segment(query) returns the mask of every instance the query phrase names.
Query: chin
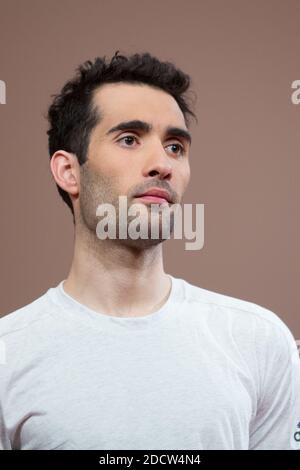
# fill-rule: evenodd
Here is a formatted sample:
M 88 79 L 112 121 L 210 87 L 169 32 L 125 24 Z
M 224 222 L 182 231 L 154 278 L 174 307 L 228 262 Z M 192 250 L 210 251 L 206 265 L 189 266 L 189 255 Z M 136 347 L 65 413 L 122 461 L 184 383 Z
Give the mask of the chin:
M 167 234 L 163 233 L 161 223 L 159 227 L 155 233 L 158 232 L 156 238 L 150 238 L 151 232 L 151 228 L 152 227 L 148 226 L 148 238 L 142 238 L 140 237 L 136 239 L 131 238 L 128 232 L 128 237 L 125 239 L 120 239 L 117 234 L 116 240 L 121 244 L 132 248 L 141 249 L 146 249 L 157 245 L 171 238 L 172 232 L 168 226 L 167 231 L 165 228 Z

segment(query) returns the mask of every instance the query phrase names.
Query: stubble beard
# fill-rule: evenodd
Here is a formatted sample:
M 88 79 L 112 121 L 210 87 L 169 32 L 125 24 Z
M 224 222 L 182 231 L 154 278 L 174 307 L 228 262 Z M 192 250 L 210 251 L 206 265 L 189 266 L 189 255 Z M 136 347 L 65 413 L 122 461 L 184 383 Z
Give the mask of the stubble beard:
M 95 246 L 101 242 L 109 242 L 140 250 L 150 248 L 158 245 L 170 237 L 163 237 L 163 223 L 161 211 L 156 206 L 154 209 L 154 223 L 159 226 L 155 231 L 157 238 L 151 238 L 151 206 L 147 204 L 147 208 L 142 207 L 143 211 L 148 219 L 148 229 L 147 238 L 142 238 L 132 239 L 128 231 L 129 223 L 137 217 L 128 215 L 125 221 L 127 228 L 123 228 L 123 234 L 127 229 L 127 234 L 126 238 L 119 238 L 120 229 L 119 224 L 119 196 L 113 189 L 116 185 L 117 181 L 112 177 L 108 177 L 90 170 L 86 162 L 80 169 L 80 176 L 79 215 L 79 229 L 85 233 Z M 99 204 L 109 203 L 114 206 L 116 214 L 116 239 L 111 239 L 101 240 L 97 237 L 96 228 L 100 218 L 96 214 L 97 208 Z M 174 227 L 174 220 L 173 213 L 171 210 L 170 221 L 164 223 L 165 227 L 165 233 L 172 234 Z M 132 204 L 132 200 L 128 197 L 128 208 Z M 156 214 L 159 210 L 159 217 Z M 134 203 L 138 202 L 137 199 Z

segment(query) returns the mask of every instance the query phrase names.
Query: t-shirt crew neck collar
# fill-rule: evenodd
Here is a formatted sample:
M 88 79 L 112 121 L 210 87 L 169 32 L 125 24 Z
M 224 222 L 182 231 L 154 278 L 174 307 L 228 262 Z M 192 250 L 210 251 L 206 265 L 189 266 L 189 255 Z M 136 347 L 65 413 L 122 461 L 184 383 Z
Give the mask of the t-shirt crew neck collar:
M 62 280 L 55 288 L 51 288 L 47 291 L 53 301 L 65 310 L 69 311 L 73 315 L 85 322 L 87 321 L 87 318 L 100 326 L 112 328 L 117 327 L 133 329 L 142 329 L 154 326 L 169 317 L 170 309 L 175 300 L 179 300 L 179 288 L 178 279 L 169 274 L 168 275 L 171 281 L 171 287 L 169 295 L 167 299 L 159 309 L 149 314 L 132 317 L 119 317 L 94 310 L 81 303 L 65 292 L 63 285 L 66 280 Z

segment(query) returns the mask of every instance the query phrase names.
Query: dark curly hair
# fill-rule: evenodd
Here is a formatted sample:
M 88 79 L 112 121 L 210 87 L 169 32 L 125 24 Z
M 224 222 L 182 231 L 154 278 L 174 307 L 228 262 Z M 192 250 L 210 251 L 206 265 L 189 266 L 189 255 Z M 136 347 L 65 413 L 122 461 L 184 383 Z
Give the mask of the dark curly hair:
M 188 106 L 188 96 L 183 96 L 189 87 L 191 80 L 189 76 L 169 62 L 163 62 L 148 53 L 137 53 L 128 57 L 119 54 L 117 50 L 110 62 L 106 62 L 106 55 L 102 58 L 96 57 L 93 62 L 89 60 L 77 67 L 75 76 L 65 84 L 59 94 L 51 95 L 53 101 L 49 108 L 47 118 L 50 125 L 48 132 L 48 146 L 50 157 L 58 150 L 63 150 L 75 154 L 81 166 L 86 160 L 90 134 L 93 129 L 100 121 L 100 114 L 93 104 L 92 97 L 95 89 L 105 83 L 121 82 L 146 84 L 163 90 L 173 96 L 183 113 L 187 126 L 189 126 L 188 114 L 198 119 Z M 68 193 L 57 185 L 59 193 L 71 210 L 74 218 L 74 213 L 72 203 Z

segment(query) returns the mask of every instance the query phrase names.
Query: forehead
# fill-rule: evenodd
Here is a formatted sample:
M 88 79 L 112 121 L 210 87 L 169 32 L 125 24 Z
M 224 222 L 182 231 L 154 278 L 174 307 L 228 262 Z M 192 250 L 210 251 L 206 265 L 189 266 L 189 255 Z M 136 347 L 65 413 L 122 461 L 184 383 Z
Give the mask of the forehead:
M 151 123 L 155 127 L 179 126 L 187 129 L 183 113 L 176 101 L 171 95 L 164 91 L 145 84 L 113 83 L 111 84 L 105 84 L 95 91 L 93 97 L 93 103 L 99 110 L 101 118 L 101 127 L 107 128 L 121 121 L 127 121 L 137 119 Z

